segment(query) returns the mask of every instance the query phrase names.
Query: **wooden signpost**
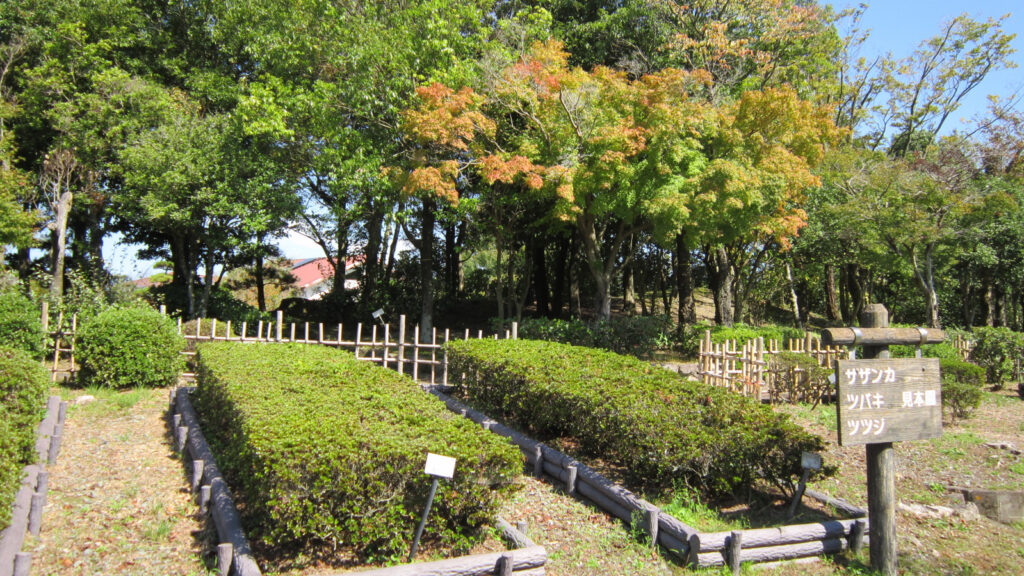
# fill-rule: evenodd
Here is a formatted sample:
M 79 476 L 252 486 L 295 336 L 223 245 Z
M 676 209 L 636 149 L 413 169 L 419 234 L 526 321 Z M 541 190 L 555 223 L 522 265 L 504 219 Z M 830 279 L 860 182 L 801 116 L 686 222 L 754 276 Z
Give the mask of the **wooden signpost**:
M 861 327 L 828 329 L 823 332 L 823 344 L 830 345 L 863 346 L 865 360 L 839 360 L 836 374 L 839 444 L 844 445 L 866 445 L 868 506 L 870 533 L 870 558 L 872 567 L 884 575 L 896 575 L 895 478 L 893 442 L 925 439 L 941 436 L 941 382 L 938 359 L 890 359 L 888 347 L 892 345 L 920 345 L 938 343 L 944 339 L 943 331 L 920 328 L 888 328 L 888 310 L 880 304 L 872 304 L 865 308 L 860 318 Z

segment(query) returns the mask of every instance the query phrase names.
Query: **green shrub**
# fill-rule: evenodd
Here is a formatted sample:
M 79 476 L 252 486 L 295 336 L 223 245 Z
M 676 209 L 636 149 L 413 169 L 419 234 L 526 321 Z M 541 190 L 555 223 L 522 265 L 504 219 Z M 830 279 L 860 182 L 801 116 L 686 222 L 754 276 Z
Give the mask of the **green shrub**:
M 942 404 L 950 413 L 953 420 L 968 417 L 979 406 L 983 396 L 982 387 L 984 383 L 985 375 L 985 370 L 976 365 L 956 359 L 942 358 L 941 363 L 942 385 Z
M 936 344 L 921 345 L 922 357 L 963 361 L 956 348 L 949 341 L 947 335 L 947 341 Z M 890 353 L 893 358 L 911 358 L 916 357 L 916 346 L 904 345 L 897 345 L 895 346 L 890 346 Z
M 10 419 L 9 411 L 4 405 L 0 403 L 0 532 L 9 524 L 14 496 L 19 488 L 23 463 L 21 456 L 22 430 L 15 428 Z
M 0 347 L 0 404 L 8 410 L 5 419 L 12 425 L 12 433 L 18 440 L 16 446 L 22 464 L 29 461 L 33 456 L 35 431 L 44 411 L 49 382 L 47 371 L 40 363 L 21 350 Z
M 971 353 L 971 360 L 985 369 L 986 381 L 998 389 L 1015 376 L 1015 369 L 1020 367 L 1021 361 L 1024 354 L 1024 334 L 1015 332 L 1008 328 L 979 327 L 974 329 L 975 345 Z
M 666 348 L 670 342 L 671 322 L 667 316 L 636 316 L 632 317 L 613 318 L 605 321 L 587 322 L 580 320 L 542 319 L 524 319 L 519 328 L 519 337 L 526 339 L 542 340 L 595 348 L 600 348 L 622 354 L 627 354 L 643 358 L 650 357 L 655 350 Z
M 465 549 L 497 512 L 499 496 L 511 489 L 511 480 L 523 465 L 518 449 L 450 411 L 405 376 L 355 359 L 352 355 L 326 347 L 295 344 L 255 344 L 204 342 L 198 346 L 198 385 L 195 401 L 206 435 L 229 481 L 243 504 L 243 521 L 250 536 L 285 553 L 315 550 L 317 546 L 339 546 L 368 560 L 393 557 L 409 549 L 412 532 L 424 507 L 430 482 L 422 471 L 428 451 L 457 458 L 455 479 L 442 483 L 426 531 L 430 544 Z
M 682 353 L 688 356 L 696 356 L 699 352 L 699 344 L 705 337 L 706 332 L 710 329 L 712 341 L 716 343 L 721 343 L 727 340 L 735 340 L 739 346 L 750 340 L 763 337 L 766 342 L 770 340 L 777 340 L 782 348 L 789 339 L 803 339 L 807 333 L 799 329 L 787 326 L 769 325 L 756 327 L 740 323 L 735 324 L 731 327 L 723 326 L 717 326 L 702 322 L 696 324 L 683 327 L 679 334 L 679 346 Z
M 800 452 L 821 450 L 824 442 L 760 403 L 716 387 L 685 381 L 669 371 L 609 352 L 541 341 L 478 340 L 449 343 L 449 372 L 465 374 L 465 392 L 478 404 L 543 439 L 573 437 L 583 454 L 597 456 L 624 467 L 633 481 L 651 489 L 664 489 L 680 482 L 712 496 L 745 490 L 762 480 L 790 490 L 800 472 Z
M 168 386 L 174 384 L 184 365 L 180 352 L 185 348 L 185 341 L 178 333 L 174 322 L 157 311 L 147 307 L 111 307 L 82 325 L 78 338 L 78 358 L 81 364 L 79 375 L 85 384 L 121 389 L 136 386 Z
M 14 288 L 0 292 L 0 341 L 4 346 L 21 349 L 27 352 L 35 358 L 42 358 L 44 351 L 44 336 L 42 328 L 40 310 L 25 296 Z

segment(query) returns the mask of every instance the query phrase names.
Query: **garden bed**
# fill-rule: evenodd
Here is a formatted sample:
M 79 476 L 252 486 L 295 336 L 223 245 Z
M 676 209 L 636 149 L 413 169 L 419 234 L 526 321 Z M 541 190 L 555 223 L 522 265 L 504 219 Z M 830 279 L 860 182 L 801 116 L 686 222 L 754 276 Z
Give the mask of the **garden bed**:
M 396 558 L 408 550 L 410 532 L 425 504 L 425 490 L 430 482 L 421 472 L 427 451 L 455 456 L 460 463 L 455 478 L 441 484 L 438 502 L 429 519 L 425 542 L 429 555 L 459 547 L 480 535 L 484 520 L 493 519 L 494 499 L 502 494 L 522 464 L 511 447 L 448 413 L 408 379 L 329 349 L 306 346 L 221 344 L 201 345 L 198 357 L 200 413 L 227 477 L 240 496 L 243 523 L 257 532 L 254 544 L 258 554 L 272 565 L 297 565 L 305 562 L 350 567 Z M 543 573 L 544 550 L 529 545 L 522 550 L 494 557 L 452 559 L 446 566 L 457 574 L 507 562 L 514 573 Z M 320 544 L 324 526 L 330 527 L 335 550 L 324 550 Z M 198 466 L 196 474 L 204 478 L 208 464 Z M 212 457 L 195 447 L 204 463 Z M 290 529 L 286 533 L 276 529 L 281 523 Z M 407 572 L 389 568 L 381 574 Z M 379 540 L 386 532 L 392 540 Z

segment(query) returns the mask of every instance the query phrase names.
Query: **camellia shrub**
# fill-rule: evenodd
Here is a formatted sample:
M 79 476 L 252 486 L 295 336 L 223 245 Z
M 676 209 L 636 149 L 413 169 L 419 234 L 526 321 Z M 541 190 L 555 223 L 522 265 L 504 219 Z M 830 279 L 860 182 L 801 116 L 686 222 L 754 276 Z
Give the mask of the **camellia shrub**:
M 581 346 L 605 349 L 622 354 L 628 354 L 642 358 L 650 357 L 654 351 L 669 347 L 672 328 L 671 321 L 665 316 L 634 316 L 594 322 L 587 322 L 580 320 L 543 319 L 527 318 L 520 324 L 519 338 L 552 341 Z
M 464 393 L 493 416 L 503 416 L 542 439 L 569 437 L 577 442 L 582 455 L 596 456 L 623 467 L 631 480 L 648 488 L 666 488 L 682 483 L 711 496 L 744 491 L 762 480 L 790 491 L 800 472 L 801 451 L 822 451 L 823 441 L 766 406 L 723 389 L 683 380 L 670 371 L 605 351 L 548 342 L 521 340 L 476 340 L 449 343 L 449 373 L 464 374 Z
M 185 347 L 185 339 L 178 334 L 176 325 L 171 319 L 148 307 L 137 306 L 133 307 L 111 307 L 83 324 L 78 335 L 77 357 L 81 364 L 79 375 L 85 385 L 94 385 L 119 389 L 138 386 L 155 387 L 168 386 L 175 383 L 184 366 L 184 361 L 180 353 Z
M 44 336 L 41 323 L 40 310 L 25 296 L 15 289 L 12 288 L 0 291 L 0 341 L 4 346 L 23 350 L 36 358 L 42 358 L 44 351 Z
M 980 327 L 974 329 L 975 346 L 971 352 L 971 360 L 985 369 L 987 382 L 997 388 L 1001 388 L 1004 383 L 1013 379 L 1015 370 L 1021 366 L 1024 355 L 1024 334 L 1005 328 Z
M 761 337 L 766 341 L 777 340 L 781 347 L 785 347 L 785 342 L 791 339 L 803 339 L 806 333 L 799 329 L 787 326 L 770 325 L 762 326 L 753 326 L 737 323 L 732 326 L 716 326 L 702 322 L 680 328 L 679 337 L 679 349 L 685 356 L 698 356 L 700 342 L 704 339 L 707 331 L 711 330 L 711 338 L 714 343 L 719 343 L 735 340 L 739 347 L 748 341 Z
M 953 419 L 969 417 L 972 412 L 980 405 L 983 395 L 982 387 L 985 380 L 985 370 L 978 366 L 958 359 L 942 358 L 940 368 L 942 376 L 942 403 L 949 411 Z
M 310 345 L 207 342 L 198 344 L 196 405 L 205 434 L 230 485 L 241 500 L 246 533 L 282 554 L 314 551 L 319 547 L 342 548 L 366 560 L 395 558 L 408 551 L 414 529 L 425 506 L 430 480 L 422 471 L 428 452 L 457 458 L 454 479 L 440 483 L 437 500 L 426 527 L 426 545 L 465 551 L 481 534 L 481 528 L 494 519 L 502 495 L 511 490 L 513 477 L 522 470 L 522 457 L 517 447 L 452 413 L 409 378 L 330 348 Z

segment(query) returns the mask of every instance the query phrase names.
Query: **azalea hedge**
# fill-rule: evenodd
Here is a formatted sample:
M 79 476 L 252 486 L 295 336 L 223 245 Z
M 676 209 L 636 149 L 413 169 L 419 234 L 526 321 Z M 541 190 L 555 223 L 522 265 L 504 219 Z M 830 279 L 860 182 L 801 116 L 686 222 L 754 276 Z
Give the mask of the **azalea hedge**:
M 271 344 L 211 342 L 198 345 L 197 389 L 193 397 L 205 434 L 229 482 L 242 504 L 242 520 L 250 537 L 285 556 L 340 548 L 366 561 L 394 560 L 408 551 L 413 532 L 424 507 L 431 480 L 422 472 L 428 451 L 458 459 L 454 480 L 442 482 L 425 533 L 424 544 L 460 552 L 472 545 L 481 535 L 481 528 L 493 520 L 501 500 L 522 468 L 522 457 L 517 448 L 448 410 L 409 378 L 326 347 L 296 344 Z
M 20 485 L 22 468 L 35 459 L 34 443 L 36 429 L 44 414 L 49 381 L 48 374 L 44 367 L 27 352 L 19 349 L 0 347 L 0 531 L 9 523 L 11 503 Z
M 722 389 L 684 380 L 673 373 L 632 358 L 605 351 L 550 342 L 519 340 L 474 340 L 449 343 L 449 373 L 464 374 L 464 394 L 482 408 L 510 420 L 542 440 L 570 437 L 578 446 L 582 456 L 594 456 L 622 467 L 632 483 L 654 490 L 685 485 L 711 496 L 742 493 L 762 481 L 790 490 L 801 472 L 800 457 L 802 451 L 819 452 L 824 442 L 766 406 Z

